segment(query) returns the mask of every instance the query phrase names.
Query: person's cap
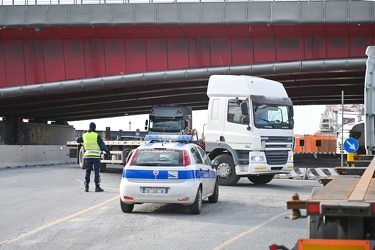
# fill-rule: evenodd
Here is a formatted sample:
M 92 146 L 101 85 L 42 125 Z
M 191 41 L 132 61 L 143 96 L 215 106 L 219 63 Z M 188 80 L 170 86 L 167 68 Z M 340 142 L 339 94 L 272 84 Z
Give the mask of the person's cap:
M 93 122 L 92 121 L 89 125 L 90 130 L 95 130 L 96 128 L 96 124 Z

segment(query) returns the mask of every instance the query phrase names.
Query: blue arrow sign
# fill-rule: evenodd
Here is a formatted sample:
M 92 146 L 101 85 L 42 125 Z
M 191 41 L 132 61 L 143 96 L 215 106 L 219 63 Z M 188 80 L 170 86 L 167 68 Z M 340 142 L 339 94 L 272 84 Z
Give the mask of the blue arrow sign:
M 358 141 L 354 138 L 349 138 L 345 140 L 344 144 L 344 148 L 348 153 L 352 153 L 357 151 L 359 147 L 359 145 Z

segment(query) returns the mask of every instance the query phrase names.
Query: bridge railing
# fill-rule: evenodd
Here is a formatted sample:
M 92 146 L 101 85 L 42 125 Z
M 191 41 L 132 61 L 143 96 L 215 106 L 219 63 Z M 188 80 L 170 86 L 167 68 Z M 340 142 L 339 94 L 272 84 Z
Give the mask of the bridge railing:
M 201 3 L 218 2 L 230 3 L 241 2 L 279 2 L 284 0 L 0 0 L 0 6 L 10 6 L 41 5 L 72 5 L 95 4 L 126 4 L 149 3 L 186 3 L 193 2 L 191 3 L 203 2 Z M 308 2 L 320 2 L 349 1 L 347 0 L 285 0 L 285 1 Z

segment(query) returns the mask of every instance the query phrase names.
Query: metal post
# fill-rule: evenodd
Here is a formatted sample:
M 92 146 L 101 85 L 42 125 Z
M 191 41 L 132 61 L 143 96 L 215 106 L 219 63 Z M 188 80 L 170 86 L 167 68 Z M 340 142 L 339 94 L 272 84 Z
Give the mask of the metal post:
M 344 126 L 344 91 L 342 91 L 342 96 L 341 100 L 342 108 L 342 118 L 341 125 L 342 123 L 341 132 L 341 167 L 343 167 L 343 155 L 344 151 L 343 136 L 344 128 L 343 130 Z

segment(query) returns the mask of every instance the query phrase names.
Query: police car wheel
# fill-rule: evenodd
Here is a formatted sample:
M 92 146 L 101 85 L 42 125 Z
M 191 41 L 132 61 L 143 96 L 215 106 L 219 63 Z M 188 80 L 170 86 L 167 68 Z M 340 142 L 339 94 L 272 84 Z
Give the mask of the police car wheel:
M 193 214 L 200 214 L 202 207 L 202 193 L 201 188 L 198 188 L 198 189 L 195 201 L 191 206 L 190 204 L 189 210 L 190 208 L 190 213 Z
M 123 202 L 122 201 L 120 198 L 120 204 L 122 212 L 127 213 L 131 213 L 133 211 L 134 205 L 135 204 L 127 204 Z
M 264 184 L 269 183 L 272 179 L 273 181 L 274 175 L 253 175 L 251 176 L 246 177 L 252 182 L 255 184 Z
M 208 201 L 211 203 L 216 203 L 218 201 L 219 193 L 219 189 L 218 180 L 216 180 L 213 194 L 212 196 L 208 197 Z
M 213 159 L 218 161 L 218 163 L 217 170 L 219 178 L 219 185 L 227 186 L 231 186 L 234 185 L 239 181 L 240 177 L 236 175 L 235 170 L 235 166 L 232 158 L 231 155 L 227 154 L 221 154 L 223 155 L 219 155 Z

